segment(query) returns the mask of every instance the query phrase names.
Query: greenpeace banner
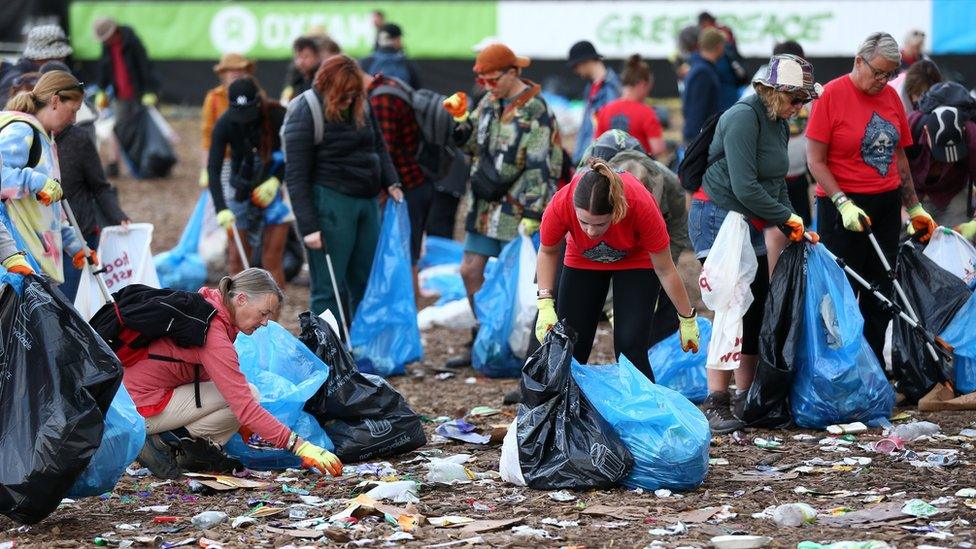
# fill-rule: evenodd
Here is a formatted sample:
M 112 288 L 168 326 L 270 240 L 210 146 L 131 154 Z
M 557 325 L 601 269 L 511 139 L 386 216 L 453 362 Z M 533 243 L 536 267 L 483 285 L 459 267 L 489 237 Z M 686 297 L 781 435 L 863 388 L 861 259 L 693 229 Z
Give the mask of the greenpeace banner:
M 375 35 L 371 12 L 377 9 L 385 11 L 388 21 L 399 23 L 404 30 L 404 41 L 410 54 L 416 57 L 459 58 L 474 57 L 472 46 L 496 31 L 496 4 L 492 2 L 460 1 L 430 3 L 419 1 L 375 2 L 269 2 L 165 1 L 143 2 L 111 1 L 74 1 L 70 7 L 70 34 L 76 57 L 92 60 L 100 55 L 101 47 L 94 38 L 92 24 L 98 17 L 112 17 L 120 23 L 133 27 L 144 43 L 151 58 L 158 60 L 216 60 L 222 53 L 237 52 L 255 59 L 283 59 L 292 57 L 291 44 L 296 37 L 313 30 L 326 31 L 339 43 L 347 54 L 357 57 L 372 51 Z

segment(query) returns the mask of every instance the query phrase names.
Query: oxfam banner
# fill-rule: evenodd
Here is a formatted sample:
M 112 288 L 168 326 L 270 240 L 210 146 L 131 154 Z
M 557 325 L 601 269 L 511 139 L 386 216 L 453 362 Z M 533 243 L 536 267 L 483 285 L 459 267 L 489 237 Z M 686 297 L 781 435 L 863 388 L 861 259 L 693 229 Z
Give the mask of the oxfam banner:
M 590 2 L 574 1 L 503 1 L 498 3 L 498 37 L 521 54 L 542 58 L 565 58 L 571 45 L 578 40 L 591 40 L 602 55 L 618 58 L 638 53 L 651 58 L 666 58 L 676 51 L 676 37 L 682 28 L 697 23 L 697 15 L 706 10 L 733 29 L 740 53 L 752 57 L 767 57 L 776 43 L 790 39 L 798 41 L 809 56 L 852 56 L 861 40 L 871 33 L 880 30 L 888 32 L 900 42 L 910 29 L 920 29 L 931 37 L 933 4 L 928 0 L 795 1 L 784 0 L 709 1 L 672 0 L 667 2 L 603 1 Z M 976 2 L 959 0 L 958 4 L 967 4 L 971 15 Z M 545 21 L 545 32 L 540 29 L 539 21 Z
M 98 58 L 102 48 L 93 37 L 92 24 L 98 17 L 112 17 L 121 24 L 131 26 L 141 38 L 152 58 L 158 60 L 210 60 L 229 52 L 241 53 L 255 59 L 278 59 L 290 57 L 292 41 L 298 36 L 313 30 L 325 30 L 352 56 L 366 55 L 372 48 L 375 35 L 371 13 L 377 9 L 384 10 L 388 21 L 396 22 L 404 29 L 404 47 L 412 57 L 471 58 L 474 54 L 471 47 L 496 31 L 496 6 L 495 2 L 461 1 L 430 3 L 418 1 L 374 2 L 198 2 L 160 1 L 156 2 L 76 1 L 70 5 L 70 36 L 77 57 L 84 59 Z

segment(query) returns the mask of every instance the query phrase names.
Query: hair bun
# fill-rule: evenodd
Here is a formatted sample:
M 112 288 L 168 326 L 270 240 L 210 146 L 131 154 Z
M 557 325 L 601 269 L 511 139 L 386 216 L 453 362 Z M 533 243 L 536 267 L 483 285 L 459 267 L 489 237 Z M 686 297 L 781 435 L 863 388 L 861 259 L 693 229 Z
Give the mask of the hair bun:
M 629 67 L 638 67 L 643 61 L 641 54 L 636 53 L 629 56 L 625 64 Z

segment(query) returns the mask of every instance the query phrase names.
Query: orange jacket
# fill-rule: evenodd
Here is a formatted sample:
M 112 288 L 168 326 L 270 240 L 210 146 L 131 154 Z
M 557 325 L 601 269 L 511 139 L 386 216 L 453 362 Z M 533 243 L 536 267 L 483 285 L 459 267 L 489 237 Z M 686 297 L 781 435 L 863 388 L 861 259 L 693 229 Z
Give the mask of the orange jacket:
M 208 91 L 202 109 L 202 149 L 207 152 L 210 148 L 212 131 L 218 118 L 228 109 L 229 105 L 228 93 L 225 86 L 221 85 Z

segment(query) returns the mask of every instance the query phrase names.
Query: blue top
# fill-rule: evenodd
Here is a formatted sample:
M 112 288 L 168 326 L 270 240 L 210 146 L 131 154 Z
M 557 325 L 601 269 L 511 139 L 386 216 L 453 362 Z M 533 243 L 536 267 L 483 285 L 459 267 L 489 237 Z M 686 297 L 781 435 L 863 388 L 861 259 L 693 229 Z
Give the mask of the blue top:
M 618 76 L 614 70 L 607 66 L 605 76 L 601 86 L 591 101 L 590 98 L 593 83 L 588 83 L 584 91 L 583 96 L 586 106 L 581 126 L 577 136 L 573 161 L 574 165 L 578 165 L 584 152 L 591 143 L 594 138 L 595 121 L 598 110 L 608 103 L 620 97 L 622 85 Z
M 703 58 L 696 51 L 689 59 L 690 69 L 685 78 L 682 100 L 682 113 L 684 118 L 683 137 L 686 144 L 699 133 L 704 122 L 713 115 L 722 111 L 720 99 L 721 89 L 720 78 L 715 64 Z

